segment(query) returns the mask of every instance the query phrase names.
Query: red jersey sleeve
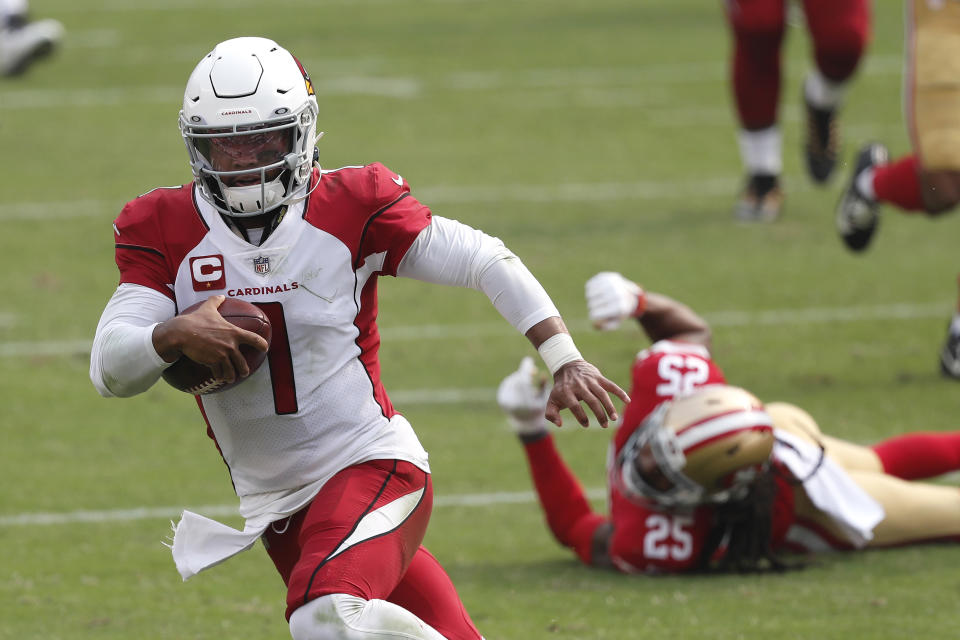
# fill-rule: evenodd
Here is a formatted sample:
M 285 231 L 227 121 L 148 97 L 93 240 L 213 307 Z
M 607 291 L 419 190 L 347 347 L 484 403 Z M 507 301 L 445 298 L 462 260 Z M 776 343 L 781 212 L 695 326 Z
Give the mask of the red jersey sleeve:
M 128 203 L 114 222 L 116 261 L 121 274 L 120 282 L 138 284 L 152 288 L 173 299 L 173 284 L 175 280 L 177 267 L 187 252 L 209 231 L 197 210 L 193 197 L 193 183 L 174 187 L 161 187 L 142 195 Z
M 173 299 L 172 288 L 174 277 L 166 257 L 163 240 L 158 223 L 157 216 L 152 216 L 140 200 L 134 200 L 126 205 L 114 222 L 115 246 L 115 260 L 120 272 L 120 283 L 132 283 L 152 288 Z

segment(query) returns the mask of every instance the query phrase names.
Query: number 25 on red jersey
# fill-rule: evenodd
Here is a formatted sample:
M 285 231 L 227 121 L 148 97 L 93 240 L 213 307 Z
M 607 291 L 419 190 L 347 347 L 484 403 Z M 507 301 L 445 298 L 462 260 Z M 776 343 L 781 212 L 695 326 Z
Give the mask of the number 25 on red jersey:
M 692 517 L 686 515 L 664 514 L 653 514 L 648 516 L 645 522 L 647 530 L 644 536 L 643 545 L 644 557 L 651 560 L 671 560 L 681 562 L 689 560 L 693 551 L 693 538 L 691 530 L 694 521 Z
M 658 375 L 662 381 L 656 388 L 656 395 L 671 397 L 690 393 L 696 387 L 705 384 L 710 376 L 710 369 L 708 363 L 699 356 L 684 354 L 666 354 L 661 357 L 657 364 Z

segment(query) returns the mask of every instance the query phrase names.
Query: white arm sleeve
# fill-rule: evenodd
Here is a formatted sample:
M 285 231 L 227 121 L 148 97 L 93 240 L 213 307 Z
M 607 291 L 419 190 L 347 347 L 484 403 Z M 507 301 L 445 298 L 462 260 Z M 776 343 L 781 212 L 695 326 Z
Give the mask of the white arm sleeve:
M 131 284 L 121 284 L 116 290 L 104 309 L 98 325 L 91 352 L 90 377 L 98 392 L 105 397 L 128 397 L 145 391 L 157 381 L 162 373 L 171 363 L 164 362 L 153 346 L 152 335 L 156 325 L 174 316 L 176 308 L 174 302 L 162 294 L 148 287 Z
M 503 317 L 523 335 L 541 320 L 561 315 L 542 286 L 519 259 L 499 239 L 454 220 L 433 215 L 431 223 L 421 231 L 398 266 L 397 275 L 437 284 L 465 287 L 483 291 Z

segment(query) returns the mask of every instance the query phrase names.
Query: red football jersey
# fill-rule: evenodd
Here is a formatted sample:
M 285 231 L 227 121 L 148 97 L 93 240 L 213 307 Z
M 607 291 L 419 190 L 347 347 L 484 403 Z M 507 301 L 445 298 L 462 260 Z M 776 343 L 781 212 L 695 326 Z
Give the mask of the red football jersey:
M 663 340 L 642 351 L 637 357 L 632 368 L 631 402 L 625 407 L 622 423 L 614 438 L 615 452 L 619 452 L 626 441 L 652 410 L 661 403 L 678 395 L 688 393 L 698 387 L 711 384 L 725 384 L 726 380 L 721 370 L 712 360 L 708 348 L 697 344 Z
M 614 485 L 610 487 L 611 519 L 614 525 L 608 552 L 615 566 L 625 572 L 676 573 L 696 569 L 714 521 L 713 507 L 703 506 L 692 509 L 663 509 L 650 502 L 624 496 Z M 622 424 L 615 435 L 613 459 L 631 435 L 655 407 L 679 394 L 685 394 L 700 386 L 727 383 L 723 373 L 713 361 L 707 349 L 702 345 L 664 340 L 656 343 L 639 354 L 632 368 L 631 401 L 625 409 Z M 793 500 L 792 487 L 778 476 L 778 492 L 775 500 L 772 539 L 776 542 L 782 540 L 793 519 Z

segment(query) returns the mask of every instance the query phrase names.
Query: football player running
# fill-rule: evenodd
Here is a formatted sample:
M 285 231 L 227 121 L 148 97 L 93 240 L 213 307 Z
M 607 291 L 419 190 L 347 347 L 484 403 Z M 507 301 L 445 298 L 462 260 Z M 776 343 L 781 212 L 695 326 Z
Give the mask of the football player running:
M 287 587 L 287 617 L 294 640 L 387 638 L 472 639 L 480 637 L 443 568 L 421 544 L 433 504 L 428 457 L 407 420 L 393 407 L 380 379 L 376 286 L 379 276 L 400 276 L 483 291 L 509 323 L 530 339 L 555 377 L 544 415 L 559 425 L 561 409 L 568 409 L 584 427 L 590 423 L 583 402 L 603 426 L 618 416 L 608 392 L 627 402 L 626 394 L 581 357 L 548 295 L 519 259 L 497 239 L 456 221 L 435 216 L 411 195 L 406 180 L 380 163 L 321 171 L 316 147 L 319 110 L 312 83 L 299 61 L 271 39 L 244 37 L 222 42 L 196 66 L 187 83 L 179 122 L 194 178 L 191 184 L 152 191 L 128 203 L 113 224 L 120 283 L 101 315 L 91 355 L 90 377 L 102 396 L 130 397 L 151 387 L 171 363 L 183 356 L 207 365 L 224 381 L 250 376 L 227 391 L 196 397 L 210 434 L 227 465 L 246 525 L 241 532 L 186 510 L 175 529 L 171 552 L 184 580 L 250 547 L 260 538 Z M 251 374 L 239 346 L 267 349 L 266 341 L 223 320 L 216 309 L 226 295 L 256 303 L 271 320 L 272 338 L 266 365 Z M 196 313 L 177 315 L 177 311 L 206 300 Z
M 781 51 L 785 40 L 788 12 L 794 4 L 785 0 L 725 0 L 725 10 L 733 41 L 731 63 L 731 85 L 739 127 L 738 139 L 743 165 L 746 171 L 746 183 L 735 208 L 735 217 L 742 222 L 774 221 L 780 214 L 784 198 L 780 180 L 782 168 L 782 137 L 778 115 L 781 87 L 782 59 Z M 866 0 L 802 0 L 804 21 L 810 36 L 814 64 L 805 77 L 802 89 L 806 124 L 804 154 L 809 175 L 818 185 L 827 182 L 835 169 L 839 145 L 837 115 L 868 40 L 870 28 L 870 3 Z
M 746 390 L 730 386 L 709 353 L 711 333 L 708 324 L 689 307 L 662 294 L 649 292 L 617 273 L 603 271 L 586 282 L 589 315 L 597 329 L 614 329 L 626 318 L 636 318 L 652 342 L 633 362 L 631 398 L 611 444 L 608 459 L 609 515 L 593 512 L 577 479 L 561 457 L 542 415 L 550 387 L 529 358 L 499 385 L 498 401 L 522 442 L 538 497 L 553 535 L 586 564 L 630 573 L 784 569 L 787 565 L 777 556 L 780 550 L 805 551 L 871 548 L 947 539 L 960 541 L 960 492 L 956 487 L 910 482 L 960 469 L 960 433 L 909 433 L 866 448 L 825 435 L 810 415 L 787 402 L 764 404 Z
M 837 204 L 835 222 L 840 237 L 849 251 L 861 253 L 869 247 L 879 226 L 881 204 L 891 205 L 901 212 L 911 214 L 919 212 L 932 219 L 955 210 L 960 201 L 960 70 L 955 61 L 960 59 L 960 3 L 937 0 L 906 0 L 906 49 L 904 93 L 912 152 L 892 160 L 886 146 L 878 142 L 867 142 L 859 151 L 847 184 Z M 945 376 L 960 380 L 960 300 L 948 325 L 947 334 L 939 355 L 940 370 Z

